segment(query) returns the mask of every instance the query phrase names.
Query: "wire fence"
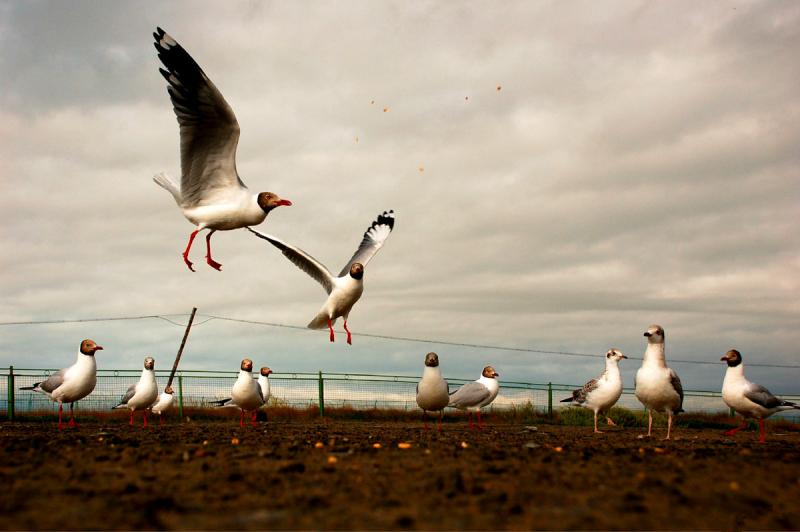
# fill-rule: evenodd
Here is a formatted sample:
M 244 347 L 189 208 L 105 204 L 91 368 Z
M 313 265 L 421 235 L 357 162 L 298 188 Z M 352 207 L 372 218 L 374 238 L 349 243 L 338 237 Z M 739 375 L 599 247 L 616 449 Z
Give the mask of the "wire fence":
M 326 407 L 348 407 L 356 409 L 389 409 L 410 410 L 417 409 L 415 398 L 419 376 L 408 376 L 320 372 L 314 373 L 275 373 L 270 376 L 271 405 L 306 408 L 311 407 L 319 408 L 322 416 Z M 58 407 L 44 395 L 20 389 L 44 380 L 56 370 L 50 369 L 20 369 L 9 367 L 0 372 L 0 415 L 12 420 L 16 413 L 55 412 Z M 210 408 L 212 401 L 230 397 L 230 391 L 239 373 L 227 371 L 178 371 L 173 383 L 180 415 L 184 408 Z M 530 407 L 542 413 L 549 413 L 569 407 L 559 401 L 570 396 L 572 390 L 581 385 L 549 383 L 501 382 L 500 393 L 487 410 L 500 410 L 518 407 Z M 130 385 L 138 380 L 142 370 L 97 370 L 97 386 L 90 395 L 74 404 L 76 410 L 87 412 L 105 411 L 114 407 Z M 720 391 L 685 391 L 684 409 L 688 412 L 722 413 L 730 411 L 722 400 Z M 625 389 L 617 405 L 632 410 L 643 410 L 643 406 L 636 400 L 632 389 Z M 169 371 L 155 371 L 159 390 L 165 388 Z M 447 379 L 451 392 L 471 380 Z M 800 401 L 800 395 L 782 397 L 791 401 Z M 799 421 L 799 417 L 783 414 L 793 421 Z

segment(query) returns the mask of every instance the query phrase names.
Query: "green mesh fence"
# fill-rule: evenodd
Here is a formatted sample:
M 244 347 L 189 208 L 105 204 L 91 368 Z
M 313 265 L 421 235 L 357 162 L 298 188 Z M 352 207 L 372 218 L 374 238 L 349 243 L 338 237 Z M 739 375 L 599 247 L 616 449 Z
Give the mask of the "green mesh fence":
M 419 376 L 401 376 L 331 373 L 275 373 L 270 376 L 271 405 L 295 407 L 319 406 L 321 398 L 326 407 L 350 407 L 355 409 L 384 408 L 407 410 L 416 409 L 415 394 Z M 0 373 L 0 413 L 9 419 L 16 413 L 57 411 L 57 405 L 41 394 L 20 389 L 45 379 L 55 370 L 7 368 Z M 208 371 L 178 371 L 173 384 L 178 401 L 184 408 L 197 408 L 210 407 L 212 401 L 229 397 L 238 372 Z M 542 413 L 568 407 L 559 400 L 569 397 L 577 385 L 512 382 L 501 381 L 501 391 L 489 410 L 519 407 L 531 407 Z M 77 411 L 107 411 L 114 407 L 130 385 L 136 382 L 141 374 L 141 370 L 98 370 L 96 388 L 90 395 L 74 404 Z M 703 391 L 685 391 L 684 410 L 691 412 L 727 412 L 719 392 Z M 643 406 L 636 400 L 632 389 L 626 389 L 617 405 L 633 410 L 643 410 Z M 165 388 L 169 371 L 156 371 L 159 390 Z M 471 380 L 448 379 L 451 392 Z M 800 401 L 800 395 L 782 396 L 789 401 Z

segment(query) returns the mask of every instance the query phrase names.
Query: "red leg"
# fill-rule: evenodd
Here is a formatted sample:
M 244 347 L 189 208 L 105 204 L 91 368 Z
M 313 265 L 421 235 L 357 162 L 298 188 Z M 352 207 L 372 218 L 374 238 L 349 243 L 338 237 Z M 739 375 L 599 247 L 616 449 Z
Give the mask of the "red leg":
M 759 419 L 759 421 L 760 433 L 758 442 L 763 443 L 765 443 L 765 420 L 763 419 Z
M 189 240 L 186 248 L 183 254 L 183 258 L 186 264 L 191 271 L 195 271 L 192 266 L 193 266 L 192 262 L 188 259 L 189 252 L 193 242 L 198 233 L 199 233 L 200 229 L 197 229 L 190 234 Z
M 63 404 L 61 403 L 59 403 L 59 414 L 58 429 L 61 430 L 63 429 L 62 418 Z
M 427 431 L 428 430 L 429 430 L 427 415 L 427 411 L 425 410 L 423 410 L 424 429 Z
M 257 425 L 257 411 L 254 411 L 251 416 L 251 426 L 256 427 Z
M 163 425 L 163 414 L 159 414 L 159 427 Z
M 347 326 L 347 321 L 345 318 L 344 323 L 344 328 L 347 333 L 347 343 L 351 345 L 352 345 L 351 337 L 351 333 Z
M 244 427 L 244 410 L 241 410 L 240 419 L 240 427 Z
M 443 410 L 441 410 L 438 422 L 438 431 L 441 432 L 442 430 L 442 426 Z
M 478 425 L 477 425 L 479 430 L 480 430 L 484 427 L 483 426 L 481 419 L 481 413 L 479 409 L 477 412 Z
M 132 427 L 134 426 L 134 410 L 131 410 L 130 415 L 129 426 Z
M 216 230 L 212 230 L 206 235 L 207 249 L 207 253 L 206 258 L 208 266 L 209 265 L 216 270 L 221 271 L 221 264 L 213 260 L 211 253 L 210 241 L 211 237 Z
M 147 409 L 143 410 L 143 426 L 145 429 L 148 425 L 147 418 Z
M 334 342 L 334 330 L 332 324 L 332 320 L 330 319 L 329 318 L 328 323 L 330 334 L 330 342 Z
M 469 429 L 473 429 L 474 428 L 471 411 L 467 411 L 468 418 L 469 422 Z
M 728 430 L 724 432 L 724 435 L 729 436 L 731 436 L 742 430 L 748 426 L 748 424 L 747 420 L 743 418 L 742 421 L 741 425 L 732 429 Z
M 68 423 L 68 426 L 73 428 L 78 426 L 74 419 L 74 403 L 70 403 L 70 419 Z

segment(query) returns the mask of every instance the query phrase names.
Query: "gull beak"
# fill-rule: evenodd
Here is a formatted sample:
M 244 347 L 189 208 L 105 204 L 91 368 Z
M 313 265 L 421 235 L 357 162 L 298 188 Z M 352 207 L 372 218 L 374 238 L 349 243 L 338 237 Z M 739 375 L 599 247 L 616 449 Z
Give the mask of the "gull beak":
M 651 333 L 649 332 L 645 332 L 643 336 L 648 337 L 652 336 L 651 335 Z
M 726 361 L 728 360 L 728 356 L 726 355 L 720 358 L 721 361 Z
M 279 206 L 291 206 L 292 204 L 293 203 L 289 200 L 285 199 L 281 199 L 277 204 Z
M 104 348 L 102 346 L 96 345 L 95 350 L 103 350 Z
M 626 359 L 627 359 L 629 358 L 625 355 L 621 355 L 621 358 Z

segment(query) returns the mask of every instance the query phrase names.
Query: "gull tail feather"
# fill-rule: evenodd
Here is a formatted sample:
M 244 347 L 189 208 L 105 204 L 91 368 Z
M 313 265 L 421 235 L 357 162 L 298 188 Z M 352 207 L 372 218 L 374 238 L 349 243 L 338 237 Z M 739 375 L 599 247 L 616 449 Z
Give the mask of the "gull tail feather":
M 153 177 L 154 182 L 166 190 L 171 193 L 177 204 L 180 205 L 182 200 L 182 196 L 179 187 L 166 173 L 162 172 Z
M 307 328 L 312 329 L 324 329 L 328 327 L 328 323 L 329 317 L 327 313 L 323 311 L 319 311 L 321 312 L 307 325 Z M 332 323 L 336 323 L 336 319 L 332 319 Z

